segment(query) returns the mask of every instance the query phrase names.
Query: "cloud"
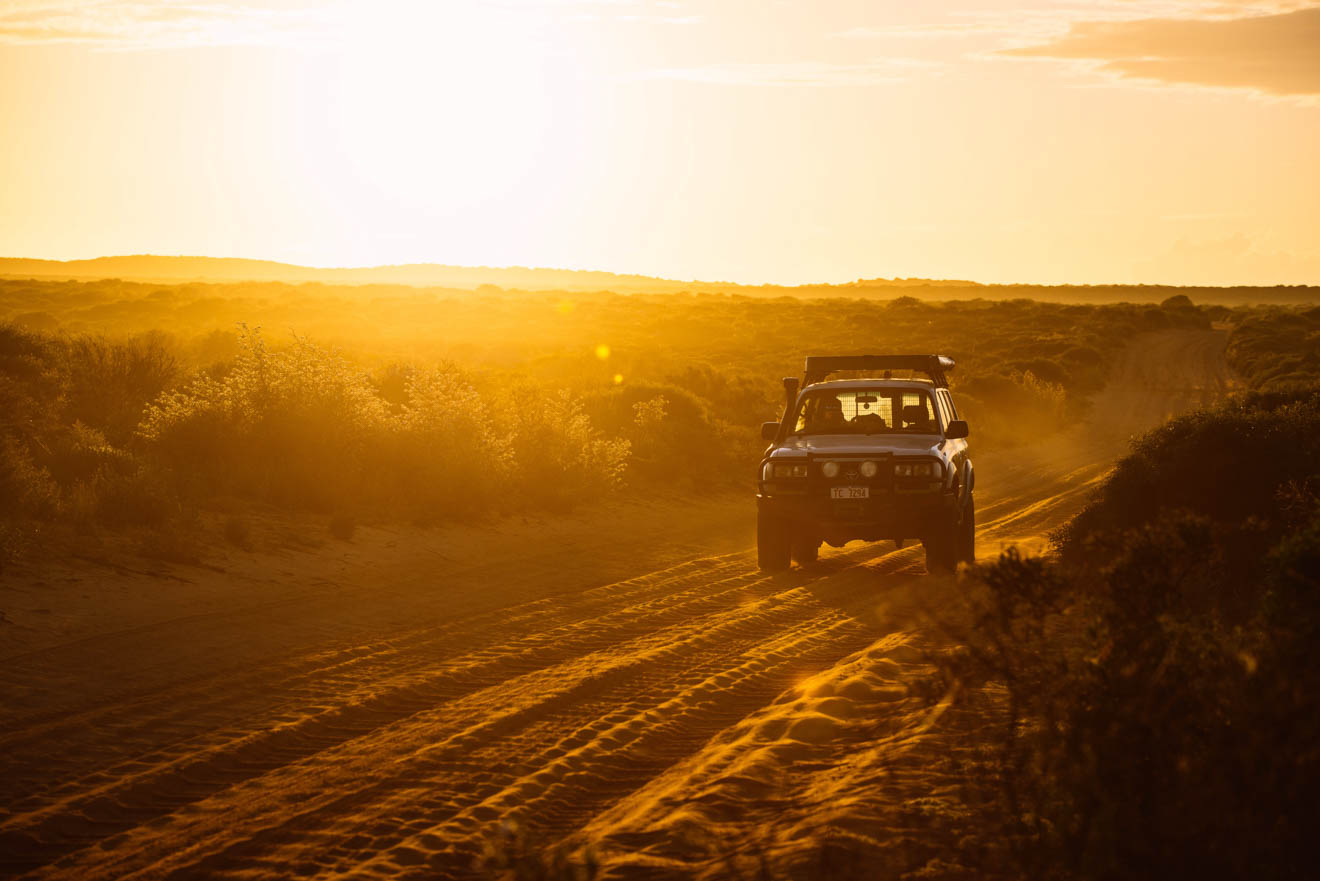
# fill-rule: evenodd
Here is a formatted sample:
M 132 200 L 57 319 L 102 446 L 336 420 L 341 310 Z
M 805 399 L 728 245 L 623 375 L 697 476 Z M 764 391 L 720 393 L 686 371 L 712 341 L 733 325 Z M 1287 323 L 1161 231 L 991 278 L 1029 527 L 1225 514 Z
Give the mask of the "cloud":
M 326 35 L 326 24 L 315 7 L 266 8 L 222 2 L 171 2 L 167 0 L 17 0 L 0 9 L 0 44 L 67 43 L 122 48 L 163 48 L 217 45 L 280 45 L 311 42 Z
M 1041 45 L 1002 50 L 1000 54 L 1021 57 L 1090 61 L 1098 64 L 1100 70 L 1125 77 L 1171 83 L 1249 89 L 1277 95 L 1320 95 L 1320 7 L 1313 6 L 1291 12 L 1222 19 L 1149 19 L 1074 23 L 1066 34 Z
M 724 63 L 697 67 L 657 69 L 643 74 L 646 78 L 741 86 L 845 87 L 896 83 L 908 79 L 915 71 L 939 67 L 931 62 L 912 59 L 888 58 L 853 64 L 806 61 L 775 63 Z
M 286 46 L 339 45 L 351 40 L 363 20 L 394 21 L 433 20 L 453 11 L 461 13 L 482 9 L 525 18 L 533 15 L 561 20 L 608 20 L 670 25 L 692 25 L 703 21 L 699 14 L 686 12 L 686 4 L 665 0 L 187 0 L 0 0 L 0 44 L 78 44 L 123 50 L 232 45 Z

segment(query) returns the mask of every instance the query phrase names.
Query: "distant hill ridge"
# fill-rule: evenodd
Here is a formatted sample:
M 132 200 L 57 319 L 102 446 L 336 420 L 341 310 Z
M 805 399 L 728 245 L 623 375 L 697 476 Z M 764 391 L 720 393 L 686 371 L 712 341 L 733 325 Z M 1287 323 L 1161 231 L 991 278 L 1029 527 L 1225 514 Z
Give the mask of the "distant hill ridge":
M 484 284 L 527 290 L 636 290 L 659 291 L 787 287 L 778 285 L 747 285 L 742 283 L 689 281 L 603 271 L 516 267 L 457 266 L 427 263 L 335 268 L 321 268 L 257 259 L 178 256 L 132 255 L 65 261 L 22 258 L 0 258 L 0 277 L 25 277 L 75 279 L 117 278 L 129 281 L 247 281 L 320 282 L 330 284 L 399 284 L 473 289 Z M 863 279 L 837 286 L 942 286 L 965 287 L 981 286 L 976 281 L 897 278 L 889 279 Z
M 635 275 L 622 275 L 609 272 L 515 267 L 474 267 L 433 264 L 409 264 L 366 267 L 320 268 L 256 259 L 178 256 L 133 255 L 66 261 L 0 257 L 0 276 L 72 279 L 118 278 L 129 281 L 317 282 L 329 284 L 396 284 L 458 288 L 475 288 L 485 284 L 522 289 L 599 290 L 608 288 L 621 289 L 673 290 L 688 283 Z
M 731 282 L 687 281 L 602 271 L 515 267 L 456 266 L 430 263 L 334 268 L 317 268 L 266 260 L 186 256 L 132 255 L 65 261 L 22 258 L 0 258 L 0 278 L 66 280 L 120 279 L 126 281 L 175 284 L 185 282 L 237 283 L 246 282 L 320 283 L 330 285 L 399 285 L 474 290 L 486 285 L 511 290 L 584 292 L 611 291 L 622 293 L 722 293 L 758 296 L 855 297 L 883 291 L 890 298 L 896 289 L 909 289 L 931 299 L 968 298 L 1006 299 L 1017 297 L 1064 300 L 1156 302 L 1174 293 L 1186 293 L 1197 300 L 1217 302 L 1320 302 L 1320 288 L 1312 286 L 1238 287 L 1182 287 L 1166 285 L 1077 285 L 987 284 L 968 280 L 909 278 L 876 278 L 836 284 L 782 285 L 750 285 Z

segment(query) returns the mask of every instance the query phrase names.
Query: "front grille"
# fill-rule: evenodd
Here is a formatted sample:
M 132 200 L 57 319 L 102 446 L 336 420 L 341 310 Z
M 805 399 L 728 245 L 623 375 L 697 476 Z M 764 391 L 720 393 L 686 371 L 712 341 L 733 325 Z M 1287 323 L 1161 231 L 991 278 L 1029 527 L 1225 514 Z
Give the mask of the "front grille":
M 882 455 L 849 457 L 823 456 L 812 461 L 811 473 L 812 493 L 828 496 L 830 486 L 869 486 L 873 494 L 891 492 L 893 485 L 893 470 L 891 457 L 887 453 Z M 878 466 L 877 474 L 871 478 L 862 477 L 859 468 L 861 463 L 868 460 L 876 462 Z M 840 471 L 834 478 L 826 477 L 821 469 L 827 461 L 840 464 Z

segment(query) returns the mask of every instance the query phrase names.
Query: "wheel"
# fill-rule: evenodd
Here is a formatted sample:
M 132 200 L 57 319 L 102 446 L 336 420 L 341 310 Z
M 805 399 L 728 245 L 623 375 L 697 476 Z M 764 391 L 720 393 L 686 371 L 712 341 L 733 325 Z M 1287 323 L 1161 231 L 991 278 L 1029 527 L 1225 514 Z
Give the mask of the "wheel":
M 958 561 L 971 564 L 975 562 L 975 507 L 974 496 L 970 494 L 964 510 L 962 519 L 958 528 L 959 538 Z
M 802 566 L 808 565 L 817 561 L 820 541 L 812 536 L 800 533 L 793 536 L 790 544 L 792 560 Z
M 791 567 L 791 538 L 788 524 L 783 520 L 758 509 L 757 526 L 757 537 L 758 567 L 764 571 L 784 571 Z
M 922 541 L 925 551 L 926 567 L 929 574 L 948 574 L 955 570 L 958 560 L 958 548 L 956 526 L 952 524 L 938 528 L 933 534 L 923 537 Z

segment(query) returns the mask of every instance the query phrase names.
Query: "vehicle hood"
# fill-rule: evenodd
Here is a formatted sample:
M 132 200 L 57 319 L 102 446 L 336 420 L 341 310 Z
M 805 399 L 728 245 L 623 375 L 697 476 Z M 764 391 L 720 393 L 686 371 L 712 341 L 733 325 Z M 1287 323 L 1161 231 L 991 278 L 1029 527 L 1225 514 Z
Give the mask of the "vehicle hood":
M 876 434 L 872 435 L 806 435 L 789 437 L 775 450 L 802 452 L 814 455 L 878 455 L 886 453 L 897 455 L 939 455 L 944 441 L 939 436 L 923 435 Z

